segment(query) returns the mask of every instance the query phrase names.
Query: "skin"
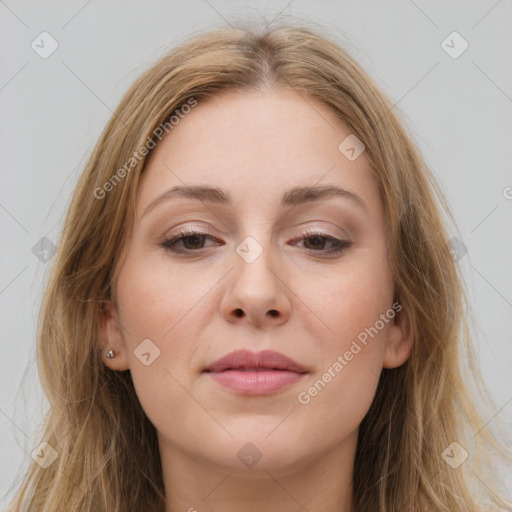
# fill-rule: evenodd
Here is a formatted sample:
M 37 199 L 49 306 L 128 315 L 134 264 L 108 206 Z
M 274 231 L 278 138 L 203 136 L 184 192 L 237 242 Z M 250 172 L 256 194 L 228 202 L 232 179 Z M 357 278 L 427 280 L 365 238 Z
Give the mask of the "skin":
M 136 219 L 117 272 L 117 303 L 100 329 L 105 351 L 116 350 L 116 358 L 104 361 L 113 371 L 130 369 L 140 403 L 158 433 L 168 512 L 188 511 L 350 511 L 353 467 L 359 425 L 371 405 L 382 368 L 396 368 L 408 359 L 413 341 L 406 312 L 388 322 L 307 405 L 296 398 L 318 380 L 348 349 L 359 334 L 378 320 L 393 305 L 394 289 L 386 247 L 386 228 L 377 183 L 364 153 L 352 162 L 338 150 L 338 145 L 352 132 L 320 102 L 294 93 L 269 89 L 264 91 L 231 91 L 200 102 L 154 149 L 143 173 L 138 194 Z M 202 370 L 209 364 L 235 349 L 276 350 L 303 364 L 309 373 L 291 386 L 264 396 L 248 396 L 223 388 Z M 183 197 L 161 203 L 143 216 L 146 206 L 171 186 L 197 184 L 221 187 L 233 198 L 230 206 Z M 281 195 L 294 186 L 336 185 L 359 195 L 366 207 L 349 198 L 331 197 L 291 207 L 280 206 Z M 160 244 L 186 226 L 212 236 L 177 243 L 181 255 L 170 252 Z M 250 264 L 236 252 L 236 248 L 250 235 L 264 251 Z M 145 367 L 133 352 L 147 338 L 161 351 L 151 364 Z M 352 243 L 336 256 L 325 255 L 334 245 L 327 239 L 303 238 L 306 229 Z M 262 457 L 252 468 L 242 463 L 236 455 L 247 442 L 257 447 Z

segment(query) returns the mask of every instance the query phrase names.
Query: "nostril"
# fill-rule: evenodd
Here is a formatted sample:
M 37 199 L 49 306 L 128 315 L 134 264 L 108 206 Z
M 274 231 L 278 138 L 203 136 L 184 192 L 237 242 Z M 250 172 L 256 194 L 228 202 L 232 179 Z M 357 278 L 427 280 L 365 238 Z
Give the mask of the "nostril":
M 269 314 L 274 317 L 278 316 L 279 315 L 278 311 L 274 310 L 269 310 Z
M 236 316 L 239 317 L 243 316 L 243 311 L 240 309 L 236 309 L 235 312 Z

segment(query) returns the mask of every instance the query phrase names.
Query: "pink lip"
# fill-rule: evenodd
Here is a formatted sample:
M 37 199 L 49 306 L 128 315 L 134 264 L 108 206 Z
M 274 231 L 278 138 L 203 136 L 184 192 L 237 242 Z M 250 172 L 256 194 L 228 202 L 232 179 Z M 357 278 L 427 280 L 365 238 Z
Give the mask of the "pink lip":
M 223 357 L 212 364 L 205 370 L 214 380 L 223 386 L 235 391 L 253 395 L 270 393 L 279 390 L 296 382 L 307 373 L 304 367 L 295 361 L 275 351 L 266 350 L 258 353 L 254 353 L 247 350 L 237 350 Z

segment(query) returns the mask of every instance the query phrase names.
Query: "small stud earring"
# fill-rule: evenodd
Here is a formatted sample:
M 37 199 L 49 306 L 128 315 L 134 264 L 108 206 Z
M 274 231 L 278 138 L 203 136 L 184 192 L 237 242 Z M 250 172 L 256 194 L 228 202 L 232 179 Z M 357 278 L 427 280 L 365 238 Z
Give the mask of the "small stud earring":
M 106 358 L 111 359 L 115 357 L 113 350 L 111 350 L 106 354 Z

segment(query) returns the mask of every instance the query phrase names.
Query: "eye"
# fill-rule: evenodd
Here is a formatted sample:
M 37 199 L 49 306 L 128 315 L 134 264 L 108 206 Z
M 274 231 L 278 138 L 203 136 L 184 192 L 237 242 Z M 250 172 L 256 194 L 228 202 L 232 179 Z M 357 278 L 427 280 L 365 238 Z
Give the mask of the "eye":
M 173 253 L 193 253 L 205 248 L 205 243 L 208 239 L 212 240 L 215 238 L 207 233 L 201 232 L 194 229 L 184 229 L 179 231 L 179 234 L 163 241 L 160 246 Z M 306 249 L 324 256 L 336 256 L 352 245 L 351 242 L 338 239 L 330 235 L 321 232 L 313 231 L 306 231 L 300 240 L 305 242 Z M 325 248 L 326 244 L 330 244 L 331 248 L 326 250 Z
M 184 253 L 197 251 L 204 248 L 204 243 L 206 239 L 213 239 L 213 237 L 206 233 L 201 232 L 194 229 L 184 229 L 180 230 L 179 234 L 163 241 L 160 245 L 167 250 L 174 253 Z M 181 243 L 183 248 L 176 247 Z
M 347 241 L 341 240 L 321 232 L 311 231 L 307 231 L 300 240 L 305 242 L 306 249 L 315 252 L 321 253 L 321 255 L 330 256 L 334 256 L 339 254 L 352 245 L 352 243 Z M 326 243 L 332 245 L 331 249 L 326 250 L 325 247 Z

